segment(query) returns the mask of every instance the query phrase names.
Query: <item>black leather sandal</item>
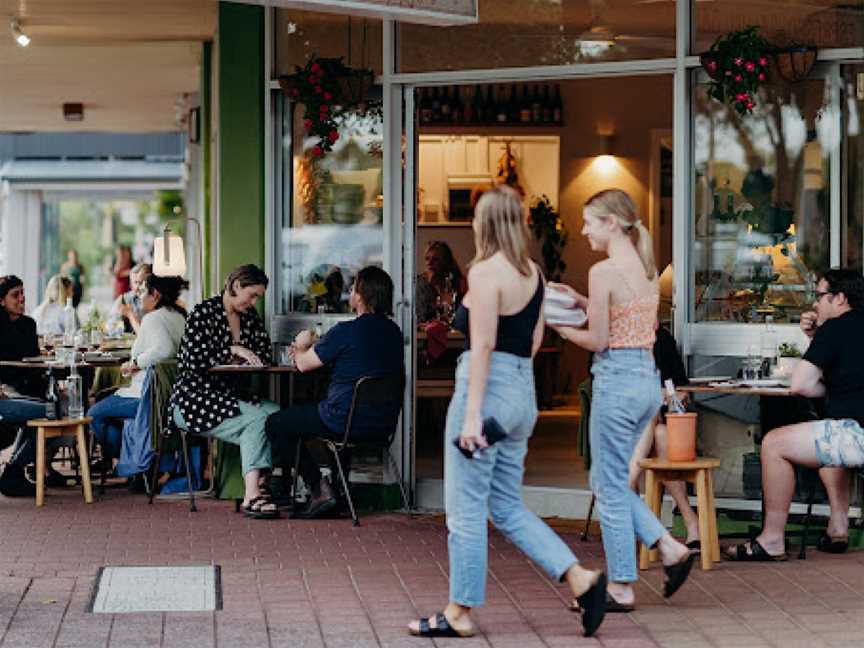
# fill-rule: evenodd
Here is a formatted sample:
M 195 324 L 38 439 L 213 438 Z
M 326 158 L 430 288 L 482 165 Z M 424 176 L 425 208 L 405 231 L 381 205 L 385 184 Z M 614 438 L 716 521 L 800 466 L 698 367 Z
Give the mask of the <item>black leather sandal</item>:
M 433 617 L 421 618 L 419 621 L 419 629 L 416 631 L 412 629 L 410 631 L 412 635 L 417 636 L 433 638 L 441 637 L 442 638 L 466 638 L 474 636 L 474 633 L 462 634 L 450 626 L 443 612 L 439 612 Z M 430 626 L 430 622 L 434 617 L 435 623 L 435 627 Z
M 666 579 L 664 583 L 664 590 L 663 594 L 664 598 L 669 598 L 684 584 L 692 568 L 696 555 L 691 551 L 685 558 L 675 564 L 663 567 L 666 575 Z
M 846 552 L 849 546 L 848 535 L 844 536 L 831 536 L 826 533 L 821 536 L 817 542 L 816 547 L 819 551 L 835 554 L 841 554 Z
M 607 591 L 607 578 L 605 573 L 601 573 L 596 582 L 585 592 L 576 598 L 576 602 L 578 605 L 578 610 L 581 611 L 584 636 L 589 637 L 593 635 L 601 625 L 607 610 L 607 604 L 608 598 Z
M 751 562 L 782 562 L 787 560 L 786 554 L 775 555 L 769 554 L 759 542 L 755 539 L 748 542 L 728 547 L 724 553 L 725 558 L 732 561 Z
M 244 516 L 253 519 L 275 519 L 280 517 L 279 511 L 270 498 L 262 495 L 254 498 L 246 505 L 241 508 Z

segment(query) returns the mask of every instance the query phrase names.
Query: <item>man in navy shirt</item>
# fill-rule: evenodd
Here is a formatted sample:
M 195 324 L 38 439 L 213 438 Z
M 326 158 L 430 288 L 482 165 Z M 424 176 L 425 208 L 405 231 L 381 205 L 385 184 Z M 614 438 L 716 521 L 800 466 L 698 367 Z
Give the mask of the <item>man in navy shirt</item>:
M 339 323 L 316 342 L 310 331 L 300 332 L 292 346 L 292 352 L 297 368 L 302 372 L 312 371 L 326 365 L 331 368 L 331 380 L 325 401 L 283 409 L 271 415 L 265 425 L 275 457 L 292 460 L 300 442 L 300 473 L 312 494 L 306 509 L 299 517 L 320 517 L 337 505 L 330 482 L 321 475 L 319 467 L 302 441 L 313 436 L 339 440 L 343 439 L 355 383 L 363 376 L 404 375 L 404 361 L 401 329 L 392 321 L 393 283 L 388 274 L 379 267 L 369 266 L 359 271 L 350 298 L 350 305 L 358 316 L 350 321 Z M 357 409 L 354 414 L 351 436 L 355 441 L 372 440 L 388 436 L 397 423 L 403 394 L 394 394 L 391 406 Z
M 818 542 L 817 549 L 839 554 L 848 548 L 849 468 L 864 466 L 864 344 L 860 338 L 864 327 L 864 278 L 859 271 L 831 269 L 818 282 L 813 311 L 802 314 L 801 327 L 812 342 L 792 375 L 791 390 L 797 395 L 809 398 L 825 398 L 826 419 L 784 426 L 770 431 L 763 440 L 761 454 L 765 515 L 762 533 L 753 541 L 729 548 L 728 557 L 733 560 L 766 561 L 785 559 L 784 532 L 795 484 L 794 464 L 818 468 L 831 504 L 831 513 L 826 534 Z

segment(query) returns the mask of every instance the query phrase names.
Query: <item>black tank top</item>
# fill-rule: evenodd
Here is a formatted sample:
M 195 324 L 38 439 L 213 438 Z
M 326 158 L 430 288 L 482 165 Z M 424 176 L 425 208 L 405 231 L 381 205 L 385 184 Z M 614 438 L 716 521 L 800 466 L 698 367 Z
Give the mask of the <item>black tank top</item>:
M 540 310 L 543 299 L 544 288 L 542 278 L 538 270 L 538 285 L 533 296 L 525 307 L 517 313 L 512 315 L 499 315 L 495 351 L 508 353 L 522 357 L 531 357 L 532 351 L 534 330 L 540 315 Z M 454 318 L 454 328 L 463 333 L 466 337 L 465 349 L 470 350 L 469 315 L 469 309 L 460 303 Z

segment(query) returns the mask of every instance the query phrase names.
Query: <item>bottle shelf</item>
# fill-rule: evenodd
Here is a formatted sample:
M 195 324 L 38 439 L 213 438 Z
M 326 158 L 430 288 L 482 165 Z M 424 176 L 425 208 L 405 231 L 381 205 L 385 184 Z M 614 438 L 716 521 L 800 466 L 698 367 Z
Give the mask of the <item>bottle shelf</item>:
M 437 123 L 433 124 L 419 124 L 418 134 L 438 135 L 458 134 L 462 135 L 471 134 L 483 135 L 518 134 L 545 134 L 562 129 L 565 125 L 561 123 L 535 124 L 508 123 L 500 124 L 452 124 Z

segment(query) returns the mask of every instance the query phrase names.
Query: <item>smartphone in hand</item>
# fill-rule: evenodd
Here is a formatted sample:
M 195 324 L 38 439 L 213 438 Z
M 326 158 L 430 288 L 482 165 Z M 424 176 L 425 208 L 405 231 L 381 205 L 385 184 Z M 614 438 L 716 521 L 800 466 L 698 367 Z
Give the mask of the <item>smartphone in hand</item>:
M 482 427 L 482 433 L 487 442 L 488 446 L 492 446 L 499 441 L 507 437 L 507 435 L 500 423 L 493 417 L 488 417 L 483 420 Z M 468 459 L 475 458 L 472 452 L 463 448 L 459 444 L 459 436 L 453 442 L 455 447 Z

